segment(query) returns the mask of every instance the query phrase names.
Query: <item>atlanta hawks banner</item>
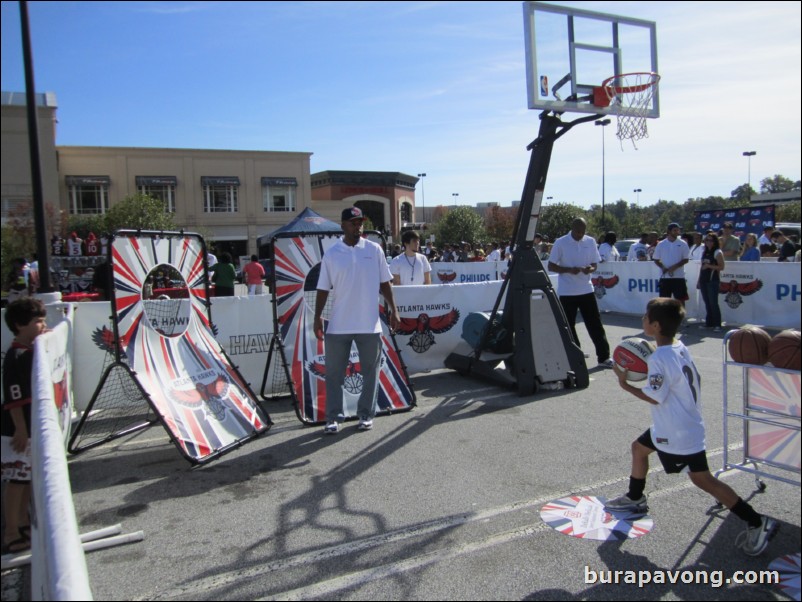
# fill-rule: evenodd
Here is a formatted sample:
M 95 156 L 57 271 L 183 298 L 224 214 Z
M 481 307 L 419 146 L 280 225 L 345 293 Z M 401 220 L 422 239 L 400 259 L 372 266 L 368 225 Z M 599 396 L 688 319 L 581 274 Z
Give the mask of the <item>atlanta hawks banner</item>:
M 480 283 L 433 286 L 398 286 L 393 290 L 401 322 L 395 333 L 406 366 L 411 374 L 443 368 L 445 359 L 462 341 L 463 322 L 473 312 L 491 312 L 502 285 L 501 280 Z
M 207 306 L 208 291 L 204 263 L 204 245 L 199 236 L 194 235 L 118 232 L 112 244 L 114 283 L 113 307 L 121 348 L 138 380 L 177 446 L 191 462 L 202 462 L 267 430 L 270 424 L 269 419 L 257 405 L 254 396 L 237 370 L 232 367 L 215 339 Z M 175 287 L 187 287 L 186 298 L 147 299 L 150 281 L 156 278 L 170 281 Z
M 719 304 L 723 320 L 729 325 L 753 324 L 762 326 L 788 328 L 800 328 L 802 317 L 800 310 L 802 291 L 800 263 L 755 262 L 728 262 L 720 275 Z M 651 262 L 612 262 L 600 264 L 598 271 L 593 274 L 592 281 L 600 310 L 636 315 L 641 313 L 649 300 L 659 294 L 660 270 Z M 705 308 L 696 288 L 700 265 L 700 261 L 692 261 L 684 267 L 689 296 L 686 306 L 688 317 L 703 320 L 705 316 Z M 551 275 L 552 281 L 558 289 L 558 276 Z
M 277 327 L 281 334 L 291 374 L 290 381 L 296 396 L 296 411 L 300 420 L 306 423 L 319 423 L 325 420 L 326 395 L 325 384 L 325 343 L 316 338 L 313 328 L 317 283 L 323 254 L 337 241 L 336 235 L 321 234 L 282 237 L 273 240 L 275 284 L 275 297 Z M 383 413 L 410 409 L 416 401 L 392 337 L 385 322 L 383 327 L 381 368 L 377 401 L 377 412 Z M 354 345 L 348 366 L 343 391 L 345 418 L 356 416 L 357 402 L 362 389 L 362 378 L 358 354 Z M 328 320 L 328 307 L 323 313 L 324 328 Z M 380 303 L 377 290 L 377 303 Z

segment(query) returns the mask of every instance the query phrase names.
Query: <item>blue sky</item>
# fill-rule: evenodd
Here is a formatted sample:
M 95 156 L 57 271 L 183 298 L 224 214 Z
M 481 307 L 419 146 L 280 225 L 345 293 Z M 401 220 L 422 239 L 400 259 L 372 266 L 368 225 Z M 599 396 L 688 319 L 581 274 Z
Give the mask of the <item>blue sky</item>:
M 454 203 L 454 192 L 460 205 L 498 200 L 503 206 L 520 197 L 529 157 L 526 147 L 537 135 L 538 111 L 527 109 L 523 22 L 521 2 L 29 2 L 37 92 L 55 91 L 59 106 L 58 145 L 202 148 L 312 152 L 311 172 L 341 169 L 425 173 L 425 206 Z M 761 178 L 778 174 L 800 180 L 802 65 L 800 2 L 554 2 L 596 11 L 656 21 L 661 82 L 661 118 L 649 122 L 649 138 L 622 150 L 611 126 L 604 131 L 590 123 L 576 127 L 555 143 L 545 194 L 554 200 L 586 206 L 602 201 L 602 134 L 606 149 L 606 200 L 636 200 L 635 188 L 641 188 L 640 204 L 726 194 L 747 180 L 746 150 L 758 152 L 751 160 L 752 184 L 757 190 Z M 2 90 L 24 91 L 18 2 L 2 2 Z

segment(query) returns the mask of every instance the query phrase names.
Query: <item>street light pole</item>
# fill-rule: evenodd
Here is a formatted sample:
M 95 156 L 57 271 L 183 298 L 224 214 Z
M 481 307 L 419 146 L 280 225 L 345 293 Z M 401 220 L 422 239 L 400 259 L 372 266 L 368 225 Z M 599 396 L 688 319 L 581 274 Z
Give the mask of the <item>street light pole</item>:
M 748 177 L 747 184 L 749 195 L 749 201 L 751 204 L 751 157 L 756 155 L 756 151 L 744 151 L 741 155 L 748 157 Z
M 459 193 L 452 193 L 452 196 L 454 200 L 454 207 L 456 210 L 457 202 L 457 198 L 459 195 Z
M 424 185 L 423 178 L 425 178 L 427 174 L 425 173 L 419 173 L 416 175 L 420 178 L 421 188 L 421 197 L 422 209 L 421 213 L 422 213 L 423 230 L 425 231 L 426 216 L 425 215 L 425 202 Z
M 636 204 L 639 205 L 639 195 L 641 191 L 642 193 L 642 189 L 638 188 L 636 189 L 634 189 L 633 192 L 637 193 L 637 197 Z
M 596 126 L 602 126 L 602 137 L 603 157 L 602 174 L 603 172 L 602 185 L 602 216 L 601 223 L 603 231 L 606 230 L 605 225 L 605 143 L 604 128 L 611 123 L 611 119 L 602 119 L 594 122 Z

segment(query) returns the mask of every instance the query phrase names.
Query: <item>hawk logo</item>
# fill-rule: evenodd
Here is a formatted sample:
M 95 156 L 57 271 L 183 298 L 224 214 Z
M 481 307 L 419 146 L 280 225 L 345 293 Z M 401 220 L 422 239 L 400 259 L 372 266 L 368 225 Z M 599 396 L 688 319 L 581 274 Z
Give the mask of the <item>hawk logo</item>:
M 599 299 L 603 298 L 606 294 L 606 289 L 612 288 L 618 284 L 620 279 L 618 275 L 614 275 L 611 277 L 606 279 L 601 276 L 591 279 L 591 282 L 594 288 L 594 294 Z
M 363 377 L 361 374 L 361 363 L 349 361 L 345 371 L 345 377 L 343 386 L 346 391 L 354 395 L 361 393 L 363 385 Z M 325 381 L 326 369 L 325 364 L 317 361 L 306 361 L 304 365 L 306 370 L 311 374 L 320 379 Z
M 218 374 L 215 380 L 209 383 L 195 382 L 195 389 L 168 389 L 167 394 L 170 399 L 179 404 L 192 409 L 202 409 L 206 415 L 204 406 L 221 422 L 225 417 L 226 410 L 225 401 L 229 396 L 230 385 L 228 379 L 222 374 Z
M 437 275 L 440 281 L 444 283 L 448 283 L 454 281 L 457 275 L 456 271 L 450 270 L 438 270 Z
M 762 281 L 756 278 L 753 282 L 741 283 L 733 279 L 728 283 L 722 281 L 719 285 L 719 293 L 724 295 L 724 301 L 731 309 L 737 309 L 743 302 L 742 296 L 748 296 L 753 294 L 762 289 L 763 285 Z
M 96 328 L 92 335 L 92 339 L 96 346 L 108 353 L 115 353 L 115 346 L 119 347 L 121 357 L 126 357 L 125 351 L 119 345 L 115 340 L 113 331 L 104 325 L 102 328 Z
M 406 335 L 411 335 L 408 343 L 416 353 L 424 353 L 435 344 L 435 339 L 433 335 L 443 333 L 449 330 L 458 322 L 460 314 L 457 309 L 453 309 L 448 313 L 443 315 L 431 317 L 428 314 L 422 313 L 416 318 L 401 318 L 399 327 L 395 330 L 397 334 Z

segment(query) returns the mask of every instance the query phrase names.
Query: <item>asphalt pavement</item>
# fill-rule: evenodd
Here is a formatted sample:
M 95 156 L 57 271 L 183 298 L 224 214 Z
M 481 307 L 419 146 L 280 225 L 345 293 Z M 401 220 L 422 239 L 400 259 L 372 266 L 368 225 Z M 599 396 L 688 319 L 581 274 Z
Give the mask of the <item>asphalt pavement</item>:
M 760 512 L 776 517 L 781 528 L 763 555 L 752 559 L 734 546 L 743 524 L 682 476 L 664 474 L 655 460 L 647 484 L 653 529 L 641 537 L 619 541 L 597 541 L 564 535 L 541 520 L 540 510 L 548 502 L 569 496 L 615 497 L 627 490 L 630 462 L 629 444 L 651 423 L 647 404 L 621 391 L 611 371 L 593 368 L 588 389 L 547 391 L 528 397 L 443 369 L 413 376 L 418 405 L 411 411 L 377 418 L 372 431 L 359 433 L 351 421 L 335 436 L 323 436 L 320 427 L 302 427 L 287 400 L 268 403 L 275 425 L 268 434 L 203 467 L 191 469 L 158 426 L 70 458 L 69 465 L 80 530 L 85 532 L 121 522 L 124 532 L 145 531 L 144 541 L 86 555 L 93 594 L 99 600 L 173 599 L 502 600 L 664 600 L 685 599 L 768 600 L 789 599 L 777 585 L 734 583 L 740 571 L 762 571 L 777 557 L 800 552 L 800 487 L 768 479 L 765 492 L 757 492 L 753 475 L 731 470 L 722 477 Z M 720 469 L 723 455 L 723 334 L 690 327 L 682 333 L 702 376 L 702 402 L 710 466 Z M 640 332 L 640 318 L 607 314 L 603 318 L 611 346 Z M 617 574 L 622 582 L 630 570 L 651 576 L 678 569 L 676 583 L 600 583 Z M 731 453 L 739 454 L 744 430 L 739 420 L 727 423 Z M 728 398 L 737 405 L 743 393 L 739 369 L 728 378 Z M 584 325 L 577 325 L 583 347 L 594 355 Z

